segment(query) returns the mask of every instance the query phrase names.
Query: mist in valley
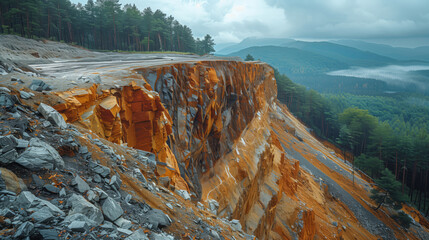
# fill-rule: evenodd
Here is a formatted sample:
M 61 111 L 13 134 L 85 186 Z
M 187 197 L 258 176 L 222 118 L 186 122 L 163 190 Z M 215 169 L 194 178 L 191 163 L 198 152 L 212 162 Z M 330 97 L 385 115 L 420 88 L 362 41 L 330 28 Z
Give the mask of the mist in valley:
M 373 68 L 363 67 L 352 67 L 348 69 L 332 71 L 327 73 L 328 75 L 335 76 L 341 76 L 371 79 L 379 80 L 388 83 L 386 84 L 402 87 L 416 86 L 421 90 L 425 91 L 429 89 L 429 78 L 428 74 L 426 74 L 429 69 L 429 65 L 412 65 L 408 66 L 400 65 L 390 65 L 386 66 Z

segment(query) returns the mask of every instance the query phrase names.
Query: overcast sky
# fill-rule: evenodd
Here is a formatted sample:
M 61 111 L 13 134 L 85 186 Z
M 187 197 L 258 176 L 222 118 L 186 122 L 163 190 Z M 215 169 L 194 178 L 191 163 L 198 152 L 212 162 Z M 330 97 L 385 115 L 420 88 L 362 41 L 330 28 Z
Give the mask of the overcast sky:
M 195 37 L 201 37 L 208 33 L 215 39 L 216 43 L 238 42 L 247 37 L 273 37 L 307 39 L 361 39 L 374 40 L 385 39 L 397 45 L 429 45 L 429 0 L 120 0 L 120 4 L 133 3 L 141 10 L 149 6 L 154 10 L 159 9 L 168 15 L 172 15 L 181 23 L 189 26 L 193 31 Z M 87 0 L 70 0 L 74 3 L 86 3 Z

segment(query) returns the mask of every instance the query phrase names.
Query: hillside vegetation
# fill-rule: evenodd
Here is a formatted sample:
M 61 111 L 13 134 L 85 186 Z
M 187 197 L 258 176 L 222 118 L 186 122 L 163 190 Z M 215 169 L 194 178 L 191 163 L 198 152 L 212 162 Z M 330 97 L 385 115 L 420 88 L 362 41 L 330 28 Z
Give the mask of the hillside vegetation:
M 339 95 L 327 95 L 323 96 L 313 90 L 307 90 L 302 86 L 293 82 L 286 76 L 275 71 L 278 84 L 278 99 L 287 105 L 290 110 L 308 126 L 312 128 L 316 135 L 328 139 L 345 151 L 350 151 L 356 158 L 356 165 L 372 177 L 378 179 L 390 174 L 382 171 L 386 168 L 392 172 L 400 187 L 398 192 L 388 194 L 398 194 L 399 201 L 409 201 L 417 206 L 427 216 L 429 212 L 428 178 L 429 172 L 429 117 L 429 109 L 424 97 L 414 97 L 402 96 L 390 97 L 358 96 L 349 94 Z M 354 157 L 348 160 L 354 163 Z M 400 195 L 407 194 L 408 198 Z
M 140 10 L 135 5 L 127 4 L 121 6 L 118 0 L 90 0 L 84 5 L 80 4 L 73 4 L 68 0 L 22 0 L 18 1 L 4 0 L 0 2 L 1 16 L 0 34 L 15 34 L 29 38 L 40 38 L 76 44 L 90 49 L 105 50 L 148 51 L 168 51 L 191 52 L 202 54 L 213 52 L 214 41 L 208 33 L 203 39 L 194 39 L 192 31 L 188 26 L 180 24 L 173 16 L 169 16 L 160 10 L 153 11 L 150 7 Z

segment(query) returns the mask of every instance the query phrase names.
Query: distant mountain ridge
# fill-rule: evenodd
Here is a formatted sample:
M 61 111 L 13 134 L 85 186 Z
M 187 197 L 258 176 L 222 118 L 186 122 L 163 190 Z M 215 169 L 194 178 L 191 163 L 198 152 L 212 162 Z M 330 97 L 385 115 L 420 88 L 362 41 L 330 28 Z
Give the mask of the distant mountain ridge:
M 328 57 L 335 59 L 339 61 L 344 62 L 352 66 L 382 66 L 388 64 L 394 64 L 398 62 L 397 60 L 392 58 L 383 56 L 369 51 L 364 51 L 357 48 L 351 47 L 329 42 L 315 42 L 296 41 L 285 44 L 284 46 L 296 48 L 319 54 Z
M 240 50 L 240 51 L 232 53 L 228 56 L 238 56 L 244 59 L 248 53 L 250 54 L 255 58 L 270 64 L 281 72 L 291 75 L 302 74 L 309 74 L 322 73 L 338 69 L 348 68 L 350 66 L 343 62 L 318 54 L 295 48 L 275 46 L 257 46 Z
M 424 46 L 415 48 L 395 47 L 389 45 L 383 44 L 369 43 L 369 42 L 354 40 L 338 40 L 332 42 L 359 49 L 364 51 L 368 51 L 385 56 L 393 58 L 400 60 L 414 60 L 429 61 L 429 46 Z
M 243 49 L 251 47 L 260 46 L 281 46 L 288 43 L 295 41 L 294 39 L 282 38 L 247 38 L 245 39 L 239 43 L 227 46 L 221 49 L 214 54 L 219 55 L 228 55 L 232 53 L 237 52 Z

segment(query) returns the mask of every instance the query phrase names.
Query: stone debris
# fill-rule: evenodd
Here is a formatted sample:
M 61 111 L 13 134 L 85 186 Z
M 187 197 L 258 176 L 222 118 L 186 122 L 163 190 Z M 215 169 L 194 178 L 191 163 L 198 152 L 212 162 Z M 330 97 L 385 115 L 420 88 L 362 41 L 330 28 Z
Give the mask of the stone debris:
M 63 129 L 67 128 L 67 124 L 64 119 L 62 115 L 55 110 L 55 109 L 50 106 L 43 103 L 41 103 L 38 108 L 38 111 L 42 114 L 45 119 L 49 120 L 49 121 L 62 129 Z
M 82 221 L 74 221 L 68 225 L 68 228 L 73 231 L 76 232 L 85 232 L 89 227 L 87 223 L 88 222 Z
M 101 79 L 99 75 L 95 75 L 97 76 L 82 76 L 77 79 L 79 81 L 83 83 L 90 83 L 97 84 L 101 84 Z
M 118 219 L 114 221 L 114 224 L 120 228 L 126 229 L 130 229 L 132 226 L 132 222 L 122 217 L 118 218 Z
M 217 215 L 217 211 L 219 207 L 219 203 L 215 200 L 211 199 L 206 200 L 208 201 L 209 208 L 210 212 L 211 212 L 215 215 Z
M 100 225 L 103 221 L 104 219 L 102 211 L 100 209 L 89 202 L 83 197 L 79 195 L 75 194 L 74 194 L 68 199 L 67 204 L 68 206 L 72 206 L 68 214 L 68 218 L 69 217 L 75 214 L 79 214 L 83 216 L 84 216 L 84 218 L 88 219 L 87 222 L 92 226 L 96 226 Z
M 53 89 L 52 86 L 51 86 L 47 84 L 41 80 L 36 79 L 34 80 L 33 80 L 29 87 L 31 90 L 36 91 L 42 92 L 43 91 L 51 91 Z
M 149 240 L 149 239 L 146 235 L 142 229 L 138 229 L 138 230 L 132 233 L 131 235 L 124 239 L 127 240 Z
M 191 199 L 190 198 L 190 196 L 188 192 L 184 190 L 176 189 L 175 192 L 184 199 L 187 200 Z
M 77 190 L 81 193 L 85 193 L 86 191 L 90 190 L 90 188 L 88 184 L 83 179 L 77 175 L 74 179 L 74 182 L 75 180 Z
M 244 232 L 256 226 L 268 210 L 274 215 L 271 231 L 278 230 L 292 238 L 311 239 L 318 235 L 315 225 L 324 221 L 331 226 L 338 226 L 343 233 L 346 229 L 336 219 L 316 221 L 319 217 L 307 205 L 305 193 L 302 205 L 294 200 L 297 187 L 312 181 L 301 174 L 304 183 L 298 182 L 299 166 L 290 164 L 288 153 L 276 137 L 275 123 L 262 118 L 279 111 L 275 104 L 275 87 L 272 70 L 262 63 L 255 64 L 222 61 L 204 63 L 178 64 L 140 69 L 134 82 L 127 78 L 102 87 L 95 85 L 111 80 L 97 75 L 82 76 L 74 81 L 89 87 L 48 93 L 53 87 L 40 80 L 33 80 L 30 90 L 44 92 L 35 94 L 14 87 L 22 80 L 17 78 L 7 83 L 10 88 L 0 88 L 0 160 L 4 168 L 0 168 L 0 239 L 187 239 L 255 239 L 252 235 Z M 237 216 L 231 203 L 242 204 L 250 209 L 249 215 Z M 298 139 L 307 137 L 298 127 L 289 133 L 294 143 L 303 145 Z M 247 196 L 250 182 L 260 191 L 256 199 Z M 228 154 L 235 155 L 231 163 L 219 164 L 219 160 Z M 273 237 L 267 229 L 257 228 L 255 235 Z M 272 150 L 275 165 L 262 165 Z M 325 195 L 316 186 L 314 195 L 320 198 L 322 203 Z M 41 98 L 53 107 L 40 102 L 37 110 L 24 104 L 38 104 Z M 297 221 L 286 214 L 285 207 L 297 214 Z M 347 232 L 357 233 L 361 226 L 349 226 Z M 218 219 L 217 214 L 241 219 Z M 282 221 L 295 223 L 287 229 Z M 389 239 L 389 230 L 379 236 Z M 379 224 L 371 228 L 384 229 L 385 225 Z M 206 182 L 200 182 L 200 176 L 208 177 Z M 250 123 L 255 124 L 259 128 L 248 128 Z M 203 199 L 205 206 L 200 202 L 188 201 Z M 287 117 L 277 117 L 276 120 L 283 120 Z M 253 179 L 254 175 L 264 177 Z M 271 209 L 265 209 L 275 203 Z M 28 76 L 23 76 L 27 83 Z M 268 86 L 265 79 L 270 79 Z M 286 183 L 280 187 L 279 182 Z
M 103 202 L 102 207 L 102 209 L 104 214 L 107 219 L 113 222 L 114 221 L 121 217 L 124 212 L 122 208 L 119 203 L 114 200 L 113 198 L 109 197 Z
M 35 222 L 40 223 L 49 223 L 52 219 L 53 221 L 54 216 L 51 212 L 49 208 L 45 206 L 37 210 L 37 211 L 30 215 L 30 217 L 32 220 L 33 218 Z
M 33 97 L 34 96 L 36 95 L 30 92 L 20 91 L 19 94 L 20 92 L 20 97 L 23 99 L 29 99 Z
M 144 217 L 144 222 L 153 229 L 160 229 L 164 227 L 170 226 L 170 225 L 172 222 L 170 218 L 165 213 L 158 209 L 153 209 L 146 213 L 146 214 Z
M 27 190 L 27 187 L 24 182 L 21 178 L 17 177 L 15 173 L 5 168 L 0 168 L 0 191 L 9 191 L 15 194 L 19 194 L 22 190 Z
M 11 93 L 11 90 L 5 87 L 0 87 L 0 92 Z
M 29 142 L 29 147 L 25 149 L 25 151 L 17 158 L 15 162 L 29 169 L 34 171 L 44 169 L 53 169 L 57 168 L 60 169 L 64 167 L 64 162 L 62 158 L 54 148 L 47 143 L 37 138 L 32 138 Z
M 5 92 L 0 92 L 0 109 L 3 108 L 7 111 L 12 113 L 16 112 L 16 109 L 15 104 L 19 103 L 19 101 L 17 97 L 13 95 L 11 95 Z
M 58 194 L 60 191 L 61 190 L 57 187 L 51 184 L 47 184 L 43 186 L 44 190 L 45 190 L 52 193 Z
M 34 224 L 30 222 L 26 222 L 22 224 L 18 227 L 18 228 L 16 232 L 13 237 L 17 239 L 21 239 L 30 236 L 34 229 Z

